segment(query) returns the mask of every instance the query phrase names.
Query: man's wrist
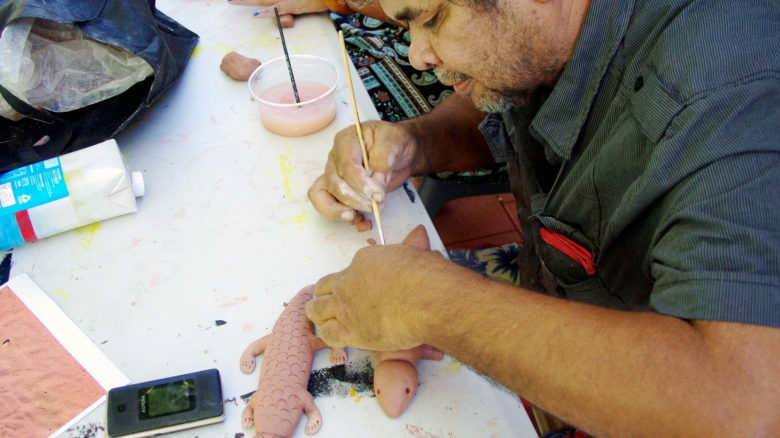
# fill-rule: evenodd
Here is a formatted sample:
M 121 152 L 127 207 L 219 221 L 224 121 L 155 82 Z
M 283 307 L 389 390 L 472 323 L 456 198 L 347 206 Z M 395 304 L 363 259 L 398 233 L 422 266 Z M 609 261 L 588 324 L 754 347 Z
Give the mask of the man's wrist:
M 344 15 L 353 13 L 353 10 L 349 6 L 345 0 L 323 0 L 325 4 L 328 9 L 337 13 Z

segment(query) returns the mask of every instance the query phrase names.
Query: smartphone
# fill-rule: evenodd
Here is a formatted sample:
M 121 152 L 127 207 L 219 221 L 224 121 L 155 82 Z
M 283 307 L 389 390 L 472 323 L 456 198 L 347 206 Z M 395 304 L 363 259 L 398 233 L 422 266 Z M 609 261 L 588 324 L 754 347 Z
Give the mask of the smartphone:
M 217 368 L 115 388 L 108 391 L 107 404 L 107 432 L 110 437 L 140 438 L 163 434 L 220 422 L 225 418 L 220 376 Z

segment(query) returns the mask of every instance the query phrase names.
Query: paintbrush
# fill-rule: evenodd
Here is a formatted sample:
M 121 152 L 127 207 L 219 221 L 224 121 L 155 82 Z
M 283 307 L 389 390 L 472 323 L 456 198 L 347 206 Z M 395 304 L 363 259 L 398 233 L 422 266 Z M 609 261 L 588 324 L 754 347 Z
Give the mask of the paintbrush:
M 367 171 L 370 172 L 368 161 L 367 150 L 363 137 L 358 114 L 356 101 L 349 68 L 349 59 L 346 48 L 343 32 L 339 29 L 339 35 L 344 63 L 346 76 L 351 99 L 351 104 L 358 138 L 362 151 L 363 163 Z M 385 241 L 377 202 L 371 197 L 371 205 L 375 220 L 379 237 L 380 243 L 385 246 Z
M 296 103 L 300 103 L 300 100 L 296 84 L 294 77 L 292 68 L 283 32 L 277 7 L 274 7 L 274 11 L 279 32 L 284 53 L 293 90 Z

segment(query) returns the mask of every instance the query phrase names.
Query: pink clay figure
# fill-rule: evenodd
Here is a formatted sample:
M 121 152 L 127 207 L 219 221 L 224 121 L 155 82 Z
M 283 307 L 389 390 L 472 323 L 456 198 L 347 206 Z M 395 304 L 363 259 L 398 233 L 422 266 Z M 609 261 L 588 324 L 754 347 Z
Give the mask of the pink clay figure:
M 442 352 L 428 345 L 421 345 L 411 349 L 383 352 L 377 352 L 379 362 L 374 372 L 374 391 L 380 405 L 387 416 L 391 418 L 397 418 L 404 412 L 415 397 L 418 382 L 417 363 L 422 359 L 440 360 L 444 357 Z M 425 228 L 420 224 L 408 234 L 402 243 L 416 248 L 426 250 L 430 250 L 430 242 Z
M 405 411 L 414 398 L 418 384 L 418 374 L 416 366 L 420 359 L 442 360 L 443 356 L 442 352 L 428 345 L 421 345 L 411 349 L 386 352 L 377 352 L 379 362 L 374 373 L 374 392 L 379 403 L 386 415 L 391 418 L 397 418 Z
M 295 430 L 304 411 L 307 415 L 306 434 L 312 434 L 318 431 L 322 424 L 321 414 L 307 388 L 311 369 L 315 352 L 329 347 L 314 334 L 314 324 L 305 316 L 305 304 L 313 297 L 313 284 L 300 290 L 282 312 L 276 322 L 270 334 L 251 343 L 241 355 L 240 368 L 246 374 L 252 373 L 256 365 L 255 356 L 264 354 L 261 366 L 258 389 L 250 398 L 247 406 L 242 413 L 242 427 L 249 428 L 254 424 L 257 438 L 289 438 Z M 346 363 L 347 355 L 343 348 L 332 350 L 331 362 L 338 365 Z

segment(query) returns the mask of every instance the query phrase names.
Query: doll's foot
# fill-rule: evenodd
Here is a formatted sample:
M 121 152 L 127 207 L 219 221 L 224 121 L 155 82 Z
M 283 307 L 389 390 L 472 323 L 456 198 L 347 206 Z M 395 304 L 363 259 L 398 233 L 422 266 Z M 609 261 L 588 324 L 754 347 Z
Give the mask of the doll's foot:
M 256 364 L 255 357 L 250 354 L 252 353 L 244 352 L 241 357 L 240 362 L 240 368 L 243 373 L 248 374 L 252 373 L 255 368 Z
M 241 418 L 242 428 L 248 428 L 252 427 L 254 423 L 253 416 L 253 408 L 251 404 L 246 406 L 242 412 Z
M 305 427 L 305 433 L 309 435 L 316 433 L 320 429 L 322 425 L 322 418 L 319 410 L 307 413 L 307 423 Z
M 343 348 L 336 348 L 332 350 L 330 358 L 331 363 L 335 365 L 342 365 L 346 363 L 347 359 L 347 351 Z
M 267 335 L 251 343 L 243 352 L 240 358 L 240 368 L 244 374 L 248 374 L 252 373 L 256 365 L 256 357 L 264 352 L 270 335 Z

